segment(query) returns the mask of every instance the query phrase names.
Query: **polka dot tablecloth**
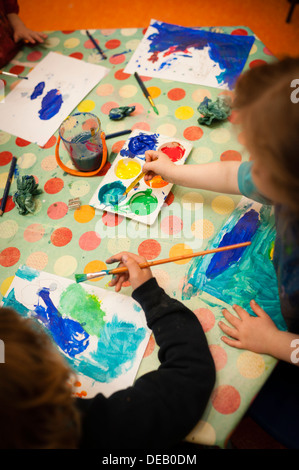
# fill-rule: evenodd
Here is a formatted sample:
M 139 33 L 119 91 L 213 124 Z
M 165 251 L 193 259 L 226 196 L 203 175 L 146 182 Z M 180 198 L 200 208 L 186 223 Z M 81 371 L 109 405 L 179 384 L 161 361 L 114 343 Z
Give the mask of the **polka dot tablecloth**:
M 17 174 L 33 174 L 43 192 L 36 199 L 36 213 L 20 216 L 10 196 L 3 216 L 0 220 L 0 285 L 1 299 L 7 291 L 18 267 L 22 264 L 73 279 L 75 274 L 106 269 L 105 259 L 122 250 L 138 253 L 150 260 L 195 252 L 206 248 L 235 208 L 240 198 L 236 196 L 223 195 L 174 186 L 167 198 L 155 225 L 150 228 L 118 215 L 100 212 L 88 205 L 91 197 L 125 141 L 123 137 L 107 141 L 109 160 L 99 177 L 76 177 L 64 173 L 56 163 L 55 150 L 58 133 L 54 134 L 43 148 L 0 130 L 0 192 L 4 189 L 12 156 L 18 156 Z M 193 144 L 193 149 L 187 161 L 190 165 L 217 161 L 248 160 L 249 156 L 243 149 L 243 138 L 232 114 L 227 121 L 210 127 L 198 125 L 198 105 L 206 96 L 214 100 L 219 95 L 232 93 L 211 88 L 143 77 L 159 111 L 159 115 L 155 115 L 133 77 L 123 72 L 126 64 L 141 40 L 144 30 L 132 28 L 90 31 L 107 55 L 107 60 L 102 60 L 84 31 L 64 31 L 48 32 L 49 36 L 44 48 L 24 48 L 5 69 L 16 74 L 27 73 L 51 50 L 88 62 L 104 65 L 110 68 L 110 72 L 73 111 L 92 112 L 100 118 L 104 132 L 108 134 L 127 129 L 139 129 L 167 135 L 172 139 L 185 139 Z M 201 420 L 186 439 L 190 442 L 225 447 L 230 435 L 275 365 L 275 361 L 269 357 L 230 348 L 222 342 L 218 323 L 222 316 L 220 304 L 213 306 L 202 295 L 183 302 L 196 314 L 206 334 L 217 371 L 217 378 L 211 398 Z M 170 296 L 181 300 L 182 286 L 190 261 L 185 260 L 175 263 L 158 266 L 152 270 L 159 283 Z M 244 69 L 256 66 L 272 59 L 269 50 L 256 38 Z M 138 376 L 158 367 L 157 346 L 152 336 L 139 369 Z M 120 121 L 111 121 L 108 116 L 110 108 L 119 106 L 136 106 L 134 113 Z M 254 34 L 247 28 L 227 27 L 216 29 L 222 32 L 241 35 Z M 68 199 L 80 197 L 81 207 L 75 210 L 68 209 Z M 6 94 L 18 83 L 10 78 L 5 78 Z M 108 289 L 108 278 L 89 281 Z M 121 292 L 130 296 L 131 288 L 128 283 Z M 78 382 L 78 396 L 84 396 L 85 392 Z M 16 190 L 16 180 L 12 183 L 10 195 Z M 182 213 L 182 202 L 186 209 Z

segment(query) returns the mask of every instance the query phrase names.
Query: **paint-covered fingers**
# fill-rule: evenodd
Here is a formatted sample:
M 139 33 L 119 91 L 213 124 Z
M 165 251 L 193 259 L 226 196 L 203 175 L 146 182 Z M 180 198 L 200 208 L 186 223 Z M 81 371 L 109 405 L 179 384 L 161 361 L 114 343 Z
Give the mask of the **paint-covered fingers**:
M 144 257 L 137 255 L 133 253 L 126 252 L 122 252 L 113 256 L 106 261 L 107 265 L 118 261 L 120 262 L 119 266 L 126 266 L 128 270 L 128 273 L 119 274 L 112 278 L 108 286 L 115 287 L 116 293 L 120 290 L 124 282 L 129 281 L 133 289 L 134 290 L 152 277 L 152 271 L 148 268 L 140 268 L 140 263 L 146 263 L 146 259 Z

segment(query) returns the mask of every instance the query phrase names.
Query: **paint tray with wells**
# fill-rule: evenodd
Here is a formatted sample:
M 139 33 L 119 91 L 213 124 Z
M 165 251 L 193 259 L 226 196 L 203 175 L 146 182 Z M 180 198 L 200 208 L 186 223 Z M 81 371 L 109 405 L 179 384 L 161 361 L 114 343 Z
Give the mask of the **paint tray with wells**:
M 173 185 L 164 180 L 158 175 L 149 181 L 145 181 L 143 176 L 125 195 L 124 193 L 142 172 L 142 168 L 145 162 L 145 152 L 148 150 L 161 150 L 177 165 L 183 165 L 192 149 L 192 145 L 186 141 L 155 133 L 144 131 L 134 130 L 124 145 L 115 159 L 111 167 L 98 187 L 89 203 L 94 208 L 118 214 L 147 225 L 152 225 L 155 221 Z

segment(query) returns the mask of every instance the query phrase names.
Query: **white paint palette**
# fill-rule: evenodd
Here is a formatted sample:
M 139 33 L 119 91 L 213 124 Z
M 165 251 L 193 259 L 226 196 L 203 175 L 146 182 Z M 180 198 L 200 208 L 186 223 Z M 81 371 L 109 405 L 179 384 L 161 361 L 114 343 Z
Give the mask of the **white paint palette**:
M 138 184 L 127 194 L 125 198 L 120 197 L 123 193 L 142 171 L 143 164 L 145 163 L 145 152 L 148 150 L 160 150 L 167 154 L 172 161 L 177 165 L 183 165 L 192 149 L 192 145 L 189 142 L 146 131 L 134 130 L 115 159 L 111 167 L 94 194 L 89 204 L 95 208 L 121 215 L 147 225 L 152 225 L 155 221 L 167 196 L 172 188 L 173 184 L 163 180 L 160 176 L 155 176 L 152 180 L 147 182 L 142 178 Z

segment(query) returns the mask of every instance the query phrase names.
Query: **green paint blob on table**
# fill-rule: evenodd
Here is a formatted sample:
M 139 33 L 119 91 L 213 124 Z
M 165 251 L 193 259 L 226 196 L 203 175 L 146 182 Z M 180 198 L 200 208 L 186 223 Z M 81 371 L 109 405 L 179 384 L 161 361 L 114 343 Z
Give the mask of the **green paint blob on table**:
M 101 331 L 105 324 L 104 318 L 105 314 L 101 307 L 101 301 L 94 295 L 87 293 L 81 285 L 77 284 L 72 284 L 65 289 L 60 298 L 59 309 L 60 313 L 71 317 L 79 322 L 88 334 L 93 335 L 100 336 Z

